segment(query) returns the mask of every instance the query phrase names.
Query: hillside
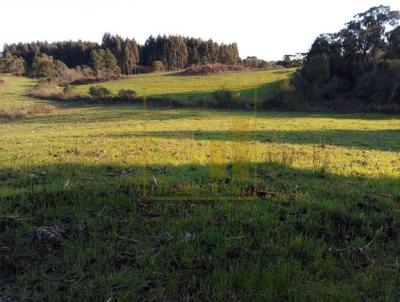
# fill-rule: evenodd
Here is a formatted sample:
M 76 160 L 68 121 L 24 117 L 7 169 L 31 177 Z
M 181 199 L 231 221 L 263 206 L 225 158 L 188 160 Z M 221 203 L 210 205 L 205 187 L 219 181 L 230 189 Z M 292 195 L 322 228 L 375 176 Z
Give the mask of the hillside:
M 240 92 L 240 97 L 244 100 L 249 101 L 253 100 L 254 95 L 254 91 L 257 87 L 259 99 L 264 99 L 270 95 L 275 90 L 278 80 L 287 79 L 294 73 L 295 69 L 283 69 L 281 70 L 254 71 L 202 76 L 187 76 L 176 73 L 148 74 L 131 76 L 124 79 L 106 82 L 101 84 L 109 89 L 115 94 L 121 89 L 131 89 L 137 92 L 139 96 L 150 96 L 157 97 L 162 96 L 188 103 L 195 103 L 202 100 L 206 101 L 212 99 L 211 94 L 212 92 L 223 88 L 237 92 Z M 77 86 L 76 93 L 88 94 L 89 87 L 94 85 L 83 85 Z

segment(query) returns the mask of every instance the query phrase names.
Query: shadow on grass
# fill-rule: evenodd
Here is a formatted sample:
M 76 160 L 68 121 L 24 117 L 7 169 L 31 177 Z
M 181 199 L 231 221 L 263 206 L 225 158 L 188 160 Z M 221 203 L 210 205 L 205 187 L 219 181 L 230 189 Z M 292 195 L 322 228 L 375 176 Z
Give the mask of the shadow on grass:
M 102 165 L 63 164 L 46 166 L 32 166 L 25 171 L 6 169 L 0 170 L 0 182 L 8 193 L 1 198 L 20 198 L 22 194 L 44 194 L 61 191 L 74 191 L 78 194 L 84 191 L 97 192 L 113 192 L 117 194 L 121 188 L 123 195 L 128 186 L 130 191 L 125 193 L 141 197 L 146 190 L 148 195 L 173 198 L 179 196 L 195 199 L 214 200 L 219 198 L 237 200 L 241 197 L 260 197 L 257 190 L 271 190 L 280 194 L 284 198 L 296 191 L 303 197 L 303 202 L 318 202 L 337 199 L 339 201 L 356 196 L 375 195 L 382 193 L 393 194 L 392 198 L 400 198 L 400 192 L 399 179 L 391 177 L 384 178 L 352 176 L 343 176 L 326 172 L 324 168 L 316 163 L 316 167 L 312 169 L 299 169 L 275 162 L 262 163 L 264 164 L 240 163 L 232 163 L 224 165 L 202 165 L 190 164 L 177 166 L 167 165 L 151 165 L 147 167 L 143 165 L 116 164 Z
M 366 131 L 352 130 L 310 130 L 300 131 L 296 130 L 290 131 L 250 131 L 245 133 L 244 139 L 251 141 L 255 140 L 265 143 L 273 142 L 274 143 L 286 143 L 308 145 L 308 144 L 331 145 L 371 150 L 391 151 L 400 152 L 400 130 L 394 129 L 392 130 L 370 130 Z M 232 141 L 232 132 L 228 131 L 151 131 L 149 132 L 132 132 L 113 134 L 107 134 L 107 137 L 113 137 L 117 138 L 122 137 L 158 137 L 167 139 L 172 138 L 183 138 L 201 140 L 221 140 Z
M 75 300 L 98 300 L 111 296 L 118 300 L 133 296 L 139 301 L 178 300 L 196 300 L 198 296 L 213 301 L 228 297 L 232 300 L 252 300 L 256 294 L 274 297 L 273 301 L 294 300 L 323 300 L 328 292 L 335 302 L 367 293 L 376 301 L 386 293 L 379 282 L 363 282 L 354 286 L 354 278 L 378 279 L 387 284 L 397 284 L 398 239 L 400 187 L 395 185 L 399 179 L 346 177 L 309 170 L 296 169 L 275 163 L 251 166 L 258 171 L 257 182 L 243 181 L 237 184 L 246 193 L 255 193 L 256 199 L 244 203 L 231 193 L 235 183 L 230 174 L 230 167 L 216 165 L 150 166 L 147 182 L 141 182 L 143 166 L 115 165 L 79 165 L 65 164 L 30 167 L 29 174 L 11 170 L 0 170 L 0 184 L 15 188 L 15 193 L 0 197 L 0 233 L 2 252 L 0 276 L 0 287 L 6 294 L 37 301 L 46 300 L 50 297 L 60 300 L 67 295 Z M 226 170 L 228 176 L 210 183 L 208 176 L 210 170 Z M 157 191 L 164 183 L 167 188 L 163 195 L 170 198 L 166 201 L 151 194 L 152 190 Z M 398 292 L 395 285 L 388 290 L 390 298 Z M 40 230 L 44 236 L 31 236 Z M 268 283 L 257 280 L 272 280 L 273 287 Z M 144 183 L 148 194 L 144 199 Z M 228 198 L 222 202 L 220 196 Z

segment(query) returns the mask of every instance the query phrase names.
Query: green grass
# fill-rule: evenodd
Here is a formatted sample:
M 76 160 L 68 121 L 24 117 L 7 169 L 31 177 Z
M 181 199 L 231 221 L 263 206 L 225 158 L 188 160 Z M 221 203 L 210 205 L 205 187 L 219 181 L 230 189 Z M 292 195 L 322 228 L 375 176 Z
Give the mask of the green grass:
M 246 101 L 253 101 L 254 89 L 257 88 L 260 99 L 264 98 L 272 93 L 276 88 L 278 81 L 286 79 L 294 73 L 295 69 L 289 69 L 285 70 L 277 70 L 250 72 L 245 72 L 204 76 L 186 76 L 172 73 L 138 75 L 129 77 L 125 79 L 113 81 L 101 84 L 109 89 L 116 95 L 120 89 L 131 89 L 137 92 L 139 96 L 168 97 L 182 102 L 193 103 L 210 100 L 212 92 L 223 88 L 240 93 L 241 98 Z M 82 85 L 77 88 L 76 92 L 87 95 L 90 85 Z
M 346 115 L 291 113 L 254 113 L 235 111 L 151 108 L 148 112 L 140 106 L 116 105 L 105 106 L 77 104 L 46 114 L 34 115 L 0 123 L 0 293 L 26 301 L 57 300 L 175 301 L 397 301 L 400 291 L 400 124 L 399 116 L 381 115 Z M 7 78 L 7 86 L 0 88 L 0 102 L 22 106 L 40 101 L 23 96 L 31 80 Z M 150 83 L 153 76 L 158 81 L 178 81 L 174 76 L 151 75 L 134 77 L 123 86 L 121 81 L 104 84 L 116 90 L 120 87 L 140 90 L 139 81 Z M 32 235 L 36 227 L 56 225 L 67 228 L 60 241 L 38 239 Z M 165 93 L 178 93 L 182 88 L 168 88 L 165 83 Z M 204 91 L 212 91 L 211 83 Z M 155 85 L 151 93 L 158 94 Z
M 31 98 L 25 96 L 26 92 L 34 87 L 36 81 L 34 80 L 21 77 L 19 78 L 8 75 L 1 75 L 0 79 L 3 79 L 5 83 L 0 83 L 0 110 L 13 109 L 37 104 L 38 101 Z

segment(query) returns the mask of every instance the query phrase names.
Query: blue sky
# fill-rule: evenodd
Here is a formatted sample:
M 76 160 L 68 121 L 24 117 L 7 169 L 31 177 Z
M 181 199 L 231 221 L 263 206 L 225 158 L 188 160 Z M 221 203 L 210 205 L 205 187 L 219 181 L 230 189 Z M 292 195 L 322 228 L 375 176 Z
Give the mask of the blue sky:
M 0 47 L 3 43 L 24 42 L 39 40 L 51 41 L 77 39 L 100 41 L 104 32 L 117 33 L 125 37 L 133 37 L 142 44 L 150 34 L 179 34 L 204 38 L 211 38 L 219 42 L 238 42 L 241 57 L 253 55 L 270 60 L 280 59 L 284 54 L 307 51 L 315 37 L 321 33 L 337 31 L 356 14 L 379 4 L 389 5 L 393 9 L 400 10 L 400 0 L 350 0 L 344 1 L 310 0 L 296 1 L 282 0 L 278 1 L 256 0 L 204 0 L 200 1 L 182 0 L 117 0 L 111 1 L 97 0 L 1 0 L 0 37 Z

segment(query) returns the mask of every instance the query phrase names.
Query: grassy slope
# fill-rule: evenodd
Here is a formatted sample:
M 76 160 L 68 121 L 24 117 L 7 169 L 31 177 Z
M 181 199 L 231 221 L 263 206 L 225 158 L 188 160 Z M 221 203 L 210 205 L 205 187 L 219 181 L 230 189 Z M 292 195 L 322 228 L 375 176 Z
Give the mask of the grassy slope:
M 18 78 L 7 75 L 1 75 L 1 78 L 6 82 L 1 84 L 0 85 L 0 110 L 13 109 L 18 108 L 35 104 L 38 102 L 23 95 L 28 90 L 32 88 L 36 81 L 30 79 L 24 78 Z
M 288 78 L 294 71 L 294 69 L 289 70 L 274 70 L 268 71 L 246 72 L 205 76 L 184 76 L 177 74 L 149 74 L 133 76 L 125 79 L 113 81 L 102 84 L 108 88 L 115 94 L 121 89 L 130 89 L 134 90 L 141 96 L 167 96 L 181 101 L 190 102 L 195 102 L 201 100 L 210 100 L 210 92 L 223 88 L 241 92 L 241 97 L 245 100 L 253 100 L 254 90 L 257 87 L 260 99 L 270 94 L 276 87 L 277 81 Z M 82 93 L 87 93 L 90 85 L 78 86 L 77 92 Z
M 27 117 L 17 121 L 0 123 L 0 248 L 1 254 L 0 291 L 35 300 L 68 298 L 75 301 L 91 299 L 182 300 L 305 300 L 347 301 L 362 300 L 394 300 L 400 291 L 399 259 L 400 241 L 400 121 L 396 116 L 375 115 L 327 115 L 260 113 L 256 118 L 250 113 L 203 110 L 172 110 L 152 109 L 148 112 L 137 106 L 79 106 L 57 111 L 49 115 Z M 34 243 L 30 231 L 34 226 L 71 223 L 75 228 L 62 245 L 57 247 Z M 232 158 L 250 147 L 250 171 L 258 177 L 235 181 L 232 177 Z M 22 102 L 23 79 L 18 79 L 2 95 L 13 95 Z M 250 140 L 232 142 L 232 129 L 245 129 L 248 123 Z M 239 189 L 246 194 L 253 191 L 255 185 L 258 198 L 248 201 L 234 201 Z M 167 201 L 158 198 L 142 198 L 144 181 L 148 194 L 171 198 Z M 209 178 L 223 171 L 221 177 Z

